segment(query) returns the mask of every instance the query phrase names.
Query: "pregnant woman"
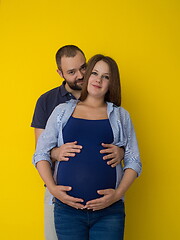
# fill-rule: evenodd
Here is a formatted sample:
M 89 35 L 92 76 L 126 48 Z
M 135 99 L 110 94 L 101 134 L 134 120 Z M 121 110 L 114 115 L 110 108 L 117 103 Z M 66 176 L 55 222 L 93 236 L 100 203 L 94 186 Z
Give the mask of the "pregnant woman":
M 55 196 L 55 207 L 54 214 L 56 231 L 59 240 L 123 240 L 125 215 L 124 206 L 124 195 L 141 171 L 141 166 L 135 133 L 128 112 L 120 106 L 121 102 L 119 70 L 116 63 L 112 58 L 101 55 L 96 55 L 89 60 L 84 80 L 85 80 L 80 100 L 72 100 L 56 107 L 49 119 L 45 130 L 39 138 L 36 151 L 34 155 L 34 162 L 41 176 L 50 192 Z M 82 146 L 80 153 L 66 161 L 56 163 L 54 179 L 52 176 L 51 169 L 50 149 L 68 142 L 72 142 L 76 140 L 78 144 Z M 107 143 L 116 145 L 125 149 L 124 166 L 119 165 L 114 168 L 112 168 L 106 164 L 101 153 L 103 143 Z M 76 209 L 63 203 L 58 193 L 58 185 L 69 186 L 68 194 L 73 197 L 77 198 L 79 202 L 79 209 Z

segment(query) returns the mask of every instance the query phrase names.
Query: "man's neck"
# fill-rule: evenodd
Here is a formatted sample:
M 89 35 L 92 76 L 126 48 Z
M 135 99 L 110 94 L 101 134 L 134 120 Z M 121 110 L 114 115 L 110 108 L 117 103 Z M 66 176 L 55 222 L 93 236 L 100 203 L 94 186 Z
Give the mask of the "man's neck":
M 65 83 L 65 89 L 70 93 L 77 99 L 79 99 L 80 95 L 81 95 L 81 91 L 79 90 L 74 90 L 69 87 L 68 84 Z

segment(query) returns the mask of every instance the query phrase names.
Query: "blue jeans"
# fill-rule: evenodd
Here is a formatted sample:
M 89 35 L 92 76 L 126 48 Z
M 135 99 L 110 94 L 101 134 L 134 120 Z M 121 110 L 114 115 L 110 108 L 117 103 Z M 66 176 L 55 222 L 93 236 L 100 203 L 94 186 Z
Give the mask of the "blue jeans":
M 58 201 L 55 204 L 54 212 L 55 224 L 56 232 L 59 240 L 123 240 L 125 216 L 124 204 L 125 203 L 121 200 L 104 209 L 96 211 L 89 210 L 85 209 L 85 210 L 76 209 Z

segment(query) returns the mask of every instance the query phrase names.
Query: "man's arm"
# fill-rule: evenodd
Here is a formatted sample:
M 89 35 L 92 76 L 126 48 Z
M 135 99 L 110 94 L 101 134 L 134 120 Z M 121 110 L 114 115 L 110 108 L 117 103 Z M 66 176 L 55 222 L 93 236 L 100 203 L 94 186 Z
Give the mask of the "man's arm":
M 67 143 L 62 145 L 59 147 L 53 148 L 51 151 L 51 158 L 53 162 L 56 161 L 68 161 L 69 159 L 69 157 L 74 157 L 76 154 L 81 152 L 82 147 L 81 145 L 77 145 L 77 141 L 75 141 L 73 142 Z
M 68 161 L 69 159 L 69 157 L 73 157 L 77 154 L 75 153 L 80 153 L 82 146 L 81 145 L 77 145 L 77 141 L 73 142 L 72 142 L 61 145 L 63 146 L 53 148 L 51 151 L 51 156 L 52 162 L 59 161 Z M 44 130 L 45 129 L 36 128 L 34 129 L 35 135 L 35 145 L 37 145 L 37 142 L 39 137 Z
M 115 145 L 111 144 L 108 144 L 102 143 L 102 146 L 107 149 L 103 149 L 99 152 L 103 154 L 108 154 L 102 158 L 104 159 L 102 160 L 108 160 L 107 163 L 109 165 L 112 167 L 116 167 L 124 158 L 124 152 L 125 152 L 123 147 L 119 147 Z
M 54 148 L 51 151 L 51 158 L 53 162 L 58 161 L 68 161 L 69 159 L 69 157 L 73 157 L 77 154 L 75 153 L 80 153 L 82 147 L 81 145 L 77 145 L 77 141 L 69 143 L 67 143 L 62 145 L 62 146 Z M 102 146 L 107 149 L 104 149 L 99 152 L 108 154 L 102 158 L 105 160 L 110 160 L 106 162 L 108 163 L 107 164 L 112 166 L 110 167 L 116 167 L 119 163 L 120 165 L 121 160 L 123 160 L 124 156 L 124 149 L 116 146 L 112 144 L 106 144 L 102 143 Z M 45 129 L 35 128 L 35 144 L 37 144 L 38 139 L 40 135 L 43 131 Z

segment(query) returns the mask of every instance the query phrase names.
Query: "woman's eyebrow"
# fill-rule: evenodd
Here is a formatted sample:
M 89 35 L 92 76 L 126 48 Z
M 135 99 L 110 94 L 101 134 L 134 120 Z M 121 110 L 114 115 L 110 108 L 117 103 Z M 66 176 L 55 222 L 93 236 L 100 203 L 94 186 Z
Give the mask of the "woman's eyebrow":
M 98 72 L 99 71 L 95 69 L 92 71 L 94 71 Z M 110 75 L 110 73 L 102 73 L 105 74 Z

